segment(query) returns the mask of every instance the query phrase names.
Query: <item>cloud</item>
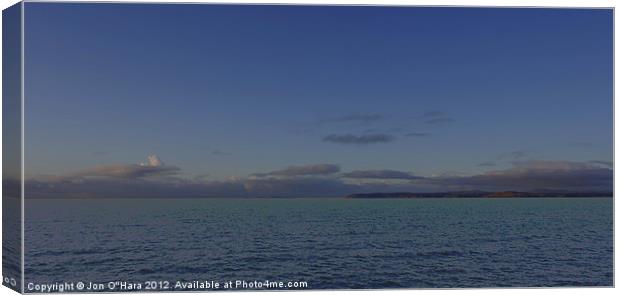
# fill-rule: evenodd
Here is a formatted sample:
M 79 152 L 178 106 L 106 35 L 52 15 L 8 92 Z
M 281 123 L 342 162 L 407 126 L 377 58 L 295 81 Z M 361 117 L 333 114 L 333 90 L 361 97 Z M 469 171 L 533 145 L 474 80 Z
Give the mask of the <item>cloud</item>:
M 98 166 L 71 174 L 63 176 L 67 179 L 84 178 L 100 177 L 119 178 L 132 179 L 154 177 L 168 176 L 176 174 L 181 170 L 177 167 L 173 166 L 165 166 L 158 156 L 154 155 L 148 155 L 146 163 L 134 164 L 118 164 L 114 165 Z
M 609 168 L 613 168 L 613 162 L 611 161 L 606 161 L 592 160 L 594 161 L 590 161 L 590 163 L 595 164 L 601 165 Z
M 171 176 L 177 174 L 180 170 L 180 168 L 173 166 L 165 166 L 163 162 L 155 155 L 149 155 L 146 163 L 134 164 L 118 164 L 98 166 L 86 169 L 73 173 L 57 176 L 41 177 L 38 179 L 54 181 L 71 181 L 82 180 L 88 178 L 107 178 L 130 179 L 150 178 Z
M 261 178 L 247 179 L 243 181 L 244 187 L 250 196 L 266 197 L 340 197 L 355 193 L 388 192 L 417 191 L 418 187 L 410 183 L 400 184 L 370 183 L 355 183 L 345 182 L 341 179 L 332 177 L 293 177 L 289 178 Z
M 338 117 L 327 119 L 322 120 L 321 122 L 324 123 L 340 123 L 344 122 L 365 123 L 369 123 L 382 120 L 384 119 L 384 116 L 379 114 L 356 114 L 354 115 L 350 115 Z
M 444 118 L 434 118 L 426 120 L 424 121 L 428 124 L 441 124 L 454 122 L 454 119 L 446 117 L 442 117 Z
M 529 152 L 525 150 L 517 150 L 502 154 L 499 156 L 498 156 L 497 160 L 507 160 L 505 159 L 512 160 L 519 160 L 524 158 L 528 156 L 529 154 Z
M 497 190 L 525 190 L 548 189 L 585 191 L 590 190 L 612 191 L 613 187 L 613 170 L 594 163 L 586 162 L 560 161 L 525 161 L 523 162 L 514 162 L 511 169 L 493 171 L 473 176 L 428 178 L 421 181 L 439 186 Z
M 513 151 L 501 154 L 498 156 L 493 160 L 485 162 L 478 164 L 478 166 L 483 167 L 487 167 L 496 166 L 499 162 L 510 161 L 514 161 L 521 160 L 527 157 L 530 153 L 529 151 L 523 150 L 516 150 L 514 151 Z
M 423 114 L 422 115 L 423 118 L 430 118 L 445 117 L 446 115 L 445 113 L 441 111 L 434 110 L 432 111 L 428 111 Z
M 347 181 L 338 174 L 341 170 L 339 166 L 334 164 L 321 164 L 298 166 L 290 166 L 284 169 L 242 177 L 230 177 L 224 180 L 210 180 L 205 177 L 181 177 L 179 168 L 164 165 L 162 161 L 152 156 L 147 163 L 126 165 L 112 165 L 100 166 L 63 176 L 31 178 L 26 181 L 27 198 L 194 198 L 217 197 L 319 197 L 342 196 L 354 193 L 366 193 L 378 191 L 391 192 L 416 190 L 410 183 L 402 184 L 369 183 L 363 182 L 355 183 Z M 361 176 L 388 179 L 415 179 L 413 175 L 403 172 L 387 170 L 350 172 L 351 177 Z
M 248 179 L 243 182 L 244 188 L 250 194 L 256 196 L 282 196 L 286 197 L 317 196 L 341 196 L 346 195 L 354 191 L 359 191 L 355 186 L 343 183 L 339 179 L 318 177 L 295 177 L 291 178 L 272 178 Z
M 342 144 L 364 145 L 378 143 L 387 143 L 392 141 L 395 139 L 394 136 L 387 134 L 366 134 L 362 135 L 344 134 L 334 134 L 323 137 L 323 142 L 328 142 Z
M 27 193 L 27 198 L 163 198 L 186 197 L 224 197 L 243 196 L 246 192 L 239 180 L 231 179 L 223 181 L 207 181 L 202 177 L 187 179 L 179 177 L 181 169 L 177 167 L 165 165 L 163 161 L 156 155 L 149 155 L 146 162 L 138 164 L 121 164 L 98 166 L 73 173 L 57 176 L 36 177 L 26 181 Z
M 295 166 L 291 166 L 287 168 L 266 173 L 259 173 L 253 175 L 255 176 L 295 176 L 318 175 L 326 175 L 335 173 L 340 172 L 340 166 L 333 164 L 315 164 L 317 165 Z
M 555 171 L 576 170 L 591 169 L 599 167 L 587 162 L 565 161 L 543 161 L 537 160 L 535 161 L 513 162 L 514 168 L 510 171 L 523 171 L 534 170 Z
M 413 132 L 405 134 L 405 137 L 428 137 L 432 135 L 431 133 L 421 132 Z
M 335 196 L 352 192 L 358 192 L 357 186 L 343 183 L 340 179 L 331 176 L 340 171 L 340 166 L 333 164 L 320 164 L 300 166 L 291 166 L 287 168 L 266 173 L 261 173 L 246 177 L 230 177 L 226 180 L 216 181 L 204 177 L 195 177 L 183 178 L 178 176 L 180 169 L 173 166 L 166 166 L 156 155 L 148 158 L 147 163 L 123 165 L 112 165 L 100 166 L 61 176 L 40 177 L 27 180 L 28 198 L 126 198 L 203 197 L 250 197 L 273 196 Z
M 252 175 L 248 177 L 230 177 L 224 180 L 210 180 L 204 177 L 180 177 L 180 168 L 165 165 L 158 157 L 150 157 L 147 163 L 140 164 L 100 166 L 65 175 L 27 179 L 25 192 L 27 198 L 139 198 L 212 197 L 313 197 L 342 196 L 354 193 L 375 192 L 405 192 L 468 190 L 486 190 L 495 191 L 506 190 L 529 191 L 541 189 L 571 191 L 613 191 L 613 171 L 611 162 L 603 161 L 578 162 L 572 161 L 516 161 L 511 163 L 512 167 L 469 176 L 444 174 L 439 176 L 421 177 L 408 172 L 387 169 L 369 170 L 357 170 L 339 174 L 341 170 L 339 166 L 334 164 L 321 164 L 298 166 L 290 166 L 284 169 Z M 371 180 L 401 180 L 376 182 Z
M 28 180 L 26 184 L 26 197 L 31 198 L 180 198 L 237 197 L 328 197 L 343 196 L 353 193 L 369 192 L 390 189 L 380 185 L 365 185 L 348 184 L 337 178 L 331 177 L 303 176 L 288 177 L 244 178 L 234 177 L 220 181 L 207 181 L 199 179 L 181 179 L 177 178 L 157 179 L 95 178 L 75 179 L 58 181 Z
M 442 124 L 454 122 L 454 119 L 450 117 L 443 112 L 439 111 L 429 111 L 421 115 L 421 117 L 425 123 L 430 124 Z
M 225 181 L 219 181 L 203 182 L 191 180 L 184 180 L 177 178 L 157 179 L 135 178 L 83 178 L 58 181 L 46 181 L 31 179 L 26 182 L 26 198 L 176 198 L 199 197 L 239 197 L 248 196 L 241 182 L 229 180 Z
M 398 171 L 394 170 L 358 170 L 342 174 L 342 177 L 346 178 L 363 179 L 380 179 L 387 180 L 385 179 L 403 180 L 407 180 L 420 179 L 423 177 L 416 176 L 411 174 L 407 172 Z
M 141 165 L 110 165 L 106 166 L 100 166 L 78 172 L 68 177 L 103 177 L 126 178 L 142 178 L 156 176 L 172 175 L 178 173 L 179 168 L 172 166 L 163 166 Z
M 152 154 L 147 157 L 147 163 L 141 163 L 140 166 L 144 166 L 157 167 L 164 166 L 164 163 L 160 160 L 158 156 Z

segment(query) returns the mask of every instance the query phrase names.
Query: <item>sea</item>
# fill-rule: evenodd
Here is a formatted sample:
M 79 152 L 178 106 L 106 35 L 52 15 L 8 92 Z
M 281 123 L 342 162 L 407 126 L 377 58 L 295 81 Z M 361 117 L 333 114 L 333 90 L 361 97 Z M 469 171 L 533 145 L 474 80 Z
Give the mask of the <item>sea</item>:
M 367 199 L 319 198 L 279 199 L 29 199 L 25 201 L 25 286 L 71 282 L 104 286 L 104 290 L 76 290 L 81 291 L 118 291 L 122 283 L 149 285 L 144 282 L 157 282 L 157 287 L 169 286 L 164 291 L 196 290 L 188 287 L 174 288 L 178 282 L 218 282 L 221 290 L 240 290 L 223 288 L 226 282 L 283 282 L 284 286 L 246 285 L 250 289 L 338 289 L 528 287 L 613 286 L 613 198 L 590 198 L 424 199 Z

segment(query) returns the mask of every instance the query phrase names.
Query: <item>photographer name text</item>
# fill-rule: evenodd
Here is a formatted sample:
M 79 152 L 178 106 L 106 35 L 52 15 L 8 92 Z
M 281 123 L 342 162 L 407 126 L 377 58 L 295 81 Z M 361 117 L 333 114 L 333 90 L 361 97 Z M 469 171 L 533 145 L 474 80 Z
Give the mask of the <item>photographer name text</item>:
M 205 280 L 196 280 L 192 281 L 148 281 L 140 282 L 114 281 L 102 283 L 88 282 L 82 282 L 28 283 L 26 287 L 28 291 L 35 292 L 49 293 L 54 292 L 88 292 L 131 291 L 150 290 L 154 291 L 167 290 L 207 290 L 230 289 L 298 289 L 308 288 L 308 283 L 303 281 L 270 281 L 266 280 L 262 281 L 230 280 L 225 281 Z

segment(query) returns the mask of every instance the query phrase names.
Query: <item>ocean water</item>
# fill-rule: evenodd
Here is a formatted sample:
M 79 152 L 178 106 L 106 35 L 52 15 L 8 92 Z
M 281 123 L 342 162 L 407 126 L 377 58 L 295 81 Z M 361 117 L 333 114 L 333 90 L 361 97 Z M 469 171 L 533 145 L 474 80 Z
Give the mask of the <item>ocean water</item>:
M 561 199 L 223 199 L 26 200 L 25 249 L 26 283 L 141 281 L 163 280 L 172 282 L 197 280 L 302 281 L 311 289 L 497 287 L 584 286 L 612 286 L 613 279 L 613 198 Z

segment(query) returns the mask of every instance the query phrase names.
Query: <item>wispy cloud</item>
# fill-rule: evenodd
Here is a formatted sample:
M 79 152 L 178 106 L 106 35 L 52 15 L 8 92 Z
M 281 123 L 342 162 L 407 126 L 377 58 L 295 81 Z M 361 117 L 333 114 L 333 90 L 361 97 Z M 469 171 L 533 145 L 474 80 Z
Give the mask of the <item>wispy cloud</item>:
M 369 123 L 379 121 L 385 119 L 384 115 L 378 114 L 355 114 L 351 115 L 348 115 L 337 117 L 330 118 L 321 120 L 321 123 L 339 123 L 344 122 L 365 123 Z
M 613 163 L 612 161 L 608 161 L 592 160 L 594 161 L 590 161 L 590 163 L 595 164 L 601 165 L 605 167 L 612 168 L 613 168 Z
M 425 123 L 434 125 L 439 124 L 444 124 L 454 122 L 455 120 L 447 115 L 447 114 L 441 111 L 435 111 L 429 111 L 421 115 L 421 117 Z
M 346 178 L 361 179 L 381 179 L 408 180 L 419 179 L 423 177 L 416 176 L 411 173 L 393 170 L 356 170 L 346 173 L 342 174 L 342 177 Z
M 328 142 L 342 144 L 363 145 L 379 143 L 386 143 L 394 141 L 395 137 L 391 135 L 387 134 L 366 134 L 362 135 L 344 134 L 331 134 L 333 135 L 328 135 L 323 138 L 323 142 Z
M 444 118 L 432 118 L 424 121 L 428 124 L 442 124 L 454 122 L 454 119 L 446 117 L 442 117 Z
M 430 118 L 445 117 L 446 115 L 445 113 L 441 111 L 434 110 L 432 111 L 428 111 L 422 114 L 422 117 L 425 118 Z
M 336 173 L 340 171 L 340 166 L 333 164 L 314 164 L 316 165 L 295 166 L 291 166 L 284 169 L 272 171 L 267 173 L 259 173 L 253 175 L 255 176 L 296 176 L 319 175 L 327 175 Z
M 521 161 L 530 156 L 532 152 L 525 150 L 515 150 L 509 152 L 503 153 L 494 158 L 496 159 L 478 164 L 478 166 L 482 167 L 486 167 L 497 166 L 499 162 L 500 163 L 503 163 L 517 161 Z
M 502 154 L 496 159 L 501 160 L 520 160 L 526 157 L 530 154 L 530 152 L 525 150 L 516 150 L 506 153 Z
M 406 134 L 405 133 L 405 137 L 429 137 L 433 134 L 430 133 L 424 132 L 411 132 Z

